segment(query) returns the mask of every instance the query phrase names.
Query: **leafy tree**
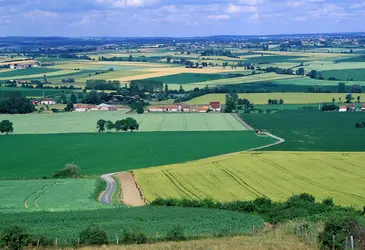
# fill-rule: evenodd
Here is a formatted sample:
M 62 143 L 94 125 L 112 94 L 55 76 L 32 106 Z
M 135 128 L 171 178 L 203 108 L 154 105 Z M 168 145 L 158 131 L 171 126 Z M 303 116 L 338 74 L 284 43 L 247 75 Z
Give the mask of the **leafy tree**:
M 80 240 L 80 244 L 85 245 L 100 245 L 107 244 L 108 242 L 106 233 L 97 226 L 93 224 L 92 224 L 82 231 L 79 235 Z
M 13 132 L 14 131 L 13 124 L 13 123 L 8 120 L 4 120 L 0 122 L 0 131 L 1 133 L 5 133 L 8 134 Z
M 180 93 L 185 93 L 185 91 L 182 86 L 183 85 L 180 85 L 179 92 Z
M 166 238 L 167 240 L 172 241 L 182 241 L 186 240 L 185 230 L 181 227 L 179 226 L 175 226 L 167 233 Z
M 361 96 L 357 96 L 357 102 L 360 103 Z
M 74 109 L 74 104 L 72 102 L 68 102 L 67 105 L 64 110 L 68 112 L 75 110 Z
M 1 233 L 0 240 L 0 247 L 3 249 L 19 250 L 22 249 L 27 246 L 29 242 L 31 237 L 30 236 L 24 228 L 17 226 L 12 226 L 7 228 Z
M 166 96 L 169 92 L 169 90 L 167 82 L 165 85 L 165 91 L 164 89 Z
M 345 93 L 346 91 L 346 87 L 345 83 L 341 82 L 338 84 L 338 93 Z
M 229 99 L 227 103 L 226 101 L 226 106 L 224 112 L 227 113 L 231 113 L 236 109 L 236 105 L 234 101 L 231 99 L 230 100 Z
M 144 109 L 142 105 L 140 105 L 137 109 L 137 113 L 139 114 L 143 114 L 144 113 Z
M 347 103 L 351 103 L 354 98 L 353 97 L 351 93 L 350 93 L 346 95 L 346 101 Z
M 0 96 L 0 114 L 24 114 L 31 113 L 35 110 L 34 106 L 31 101 L 31 100 L 24 97 L 9 97 L 1 98 Z
M 109 120 L 110 121 L 107 121 L 105 125 L 107 130 L 108 131 L 112 130 L 114 127 L 114 123 L 113 122 Z
M 135 230 L 124 230 L 122 234 L 121 241 L 124 244 L 143 244 L 147 243 L 147 238 L 145 234 L 143 232 Z
M 354 84 L 351 88 L 350 92 L 353 93 L 361 93 L 362 91 L 361 86 L 358 84 Z
M 319 76 L 319 74 L 317 70 L 311 70 L 311 72 L 307 75 L 311 78 L 317 79 Z
M 297 75 L 304 75 L 305 73 L 305 72 L 304 68 L 299 68 L 296 72 Z
M 280 99 L 279 102 L 281 105 L 284 104 L 284 100 L 282 99 Z
M 102 119 L 100 119 L 97 123 L 97 128 L 99 132 L 104 132 L 105 130 L 106 121 Z
M 80 172 L 78 168 L 75 164 L 71 163 L 73 164 L 67 164 L 64 169 L 58 170 L 55 171 L 52 177 L 58 179 L 72 178 L 76 178 L 79 177 L 80 173 L 78 172 Z
M 73 93 L 72 92 L 70 99 L 73 104 L 77 103 L 77 98 L 75 94 Z
M 61 99 L 61 100 L 63 104 L 67 104 L 67 98 L 65 94 L 62 94 Z
M 127 128 L 131 130 L 132 131 L 137 130 L 139 129 L 139 125 L 135 119 L 131 118 L 127 118 L 126 120 L 126 124 Z
M 332 103 L 335 103 L 335 98 L 332 98 Z

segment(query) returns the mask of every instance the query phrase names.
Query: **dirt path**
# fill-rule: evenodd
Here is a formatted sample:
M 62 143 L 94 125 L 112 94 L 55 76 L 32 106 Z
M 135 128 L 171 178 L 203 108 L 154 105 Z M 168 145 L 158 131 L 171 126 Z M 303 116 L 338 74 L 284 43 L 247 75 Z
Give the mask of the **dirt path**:
M 124 173 L 115 174 L 118 179 L 120 183 L 120 187 L 121 191 L 120 190 L 122 200 L 120 201 L 124 204 L 128 206 L 132 206 L 136 207 L 141 206 L 147 205 L 146 204 L 142 196 L 143 196 L 132 173 L 130 172 L 122 172 Z
M 235 118 L 235 119 L 241 123 L 247 130 L 255 130 L 250 126 L 237 115 L 237 113 L 232 113 L 232 114 Z

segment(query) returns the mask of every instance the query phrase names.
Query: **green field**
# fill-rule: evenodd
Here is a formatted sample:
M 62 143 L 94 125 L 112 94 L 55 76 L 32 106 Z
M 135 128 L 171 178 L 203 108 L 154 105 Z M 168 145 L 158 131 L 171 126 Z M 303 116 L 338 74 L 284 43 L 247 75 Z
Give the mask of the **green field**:
M 113 122 L 130 117 L 134 118 L 139 122 L 140 126 L 139 131 L 211 131 L 246 130 L 231 114 L 211 113 L 184 113 L 172 114 L 168 113 L 160 114 L 145 114 L 141 115 L 133 114 L 125 114 L 125 111 L 104 112 L 100 111 L 92 111 L 90 112 L 83 112 L 63 113 L 53 114 L 53 113 L 18 115 L 0 115 L 0 120 L 11 120 L 14 124 L 14 134 L 38 134 L 61 133 L 72 133 L 97 132 L 96 124 L 99 119 L 110 120 Z
M 238 94 L 240 98 L 245 98 L 249 100 L 255 104 L 267 104 L 269 99 L 276 99 L 278 100 L 283 99 L 285 104 L 310 104 L 327 103 L 332 102 L 333 97 L 338 102 L 340 97 L 345 102 L 346 93 L 247 93 L 245 94 Z M 220 101 L 221 103 L 225 103 L 225 94 L 210 94 L 195 98 L 186 103 L 193 104 L 208 104 L 213 101 Z M 353 94 L 354 97 L 360 96 L 361 100 L 365 100 L 365 94 Z
M 1 73 L 0 74 L 0 80 L 1 78 L 10 77 L 18 77 L 31 75 L 40 74 L 45 74 L 53 72 L 57 72 L 59 69 L 41 68 L 29 68 L 25 69 L 22 69 L 9 71 Z
M 6 216 L 0 216 L 0 228 L 7 226 L 15 221 L 19 222 L 32 233 L 36 235 L 43 235 L 55 241 L 56 236 L 59 245 L 70 244 L 76 241 L 78 236 L 81 231 L 91 224 L 96 224 L 106 231 L 109 239 L 112 243 L 116 243 L 116 238 L 118 234 L 120 238 L 122 231 L 126 229 L 132 230 L 135 229 L 143 231 L 149 239 L 155 241 L 157 232 L 159 239 L 166 237 L 164 236 L 175 226 L 179 226 L 183 228 L 188 237 L 206 236 L 212 236 L 224 233 L 241 233 L 247 233 L 252 231 L 253 226 L 258 229 L 263 227 L 264 221 L 258 216 L 237 212 L 210 209 L 190 208 L 148 206 L 139 208 L 120 208 L 74 212 L 61 212 L 53 213 L 49 212 L 19 213 L 6 214 Z
M 222 74 L 224 73 L 218 74 L 201 74 L 187 73 L 184 73 L 180 74 L 166 76 L 153 78 L 148 79 L 151 80 L 161 81 L 168 84 L 185 84 L 201 82 L 216 80 L 221 79 L 228 79 L 233 78 L 236 76 L 233 74 Z M 247 74 L 251 71 L 247 71 L 245 72 L 236 72 L 240 74 L 243 73 Z
M 291 62 L 289 61 L 300 62 L 304 61 L 299 59 L 303 58 L 302 56 L 298 56 L 292 55 L 294 56 L 278 55 L 269 55 L 265 54 L 264 56 L 260 56 L 252 57 L 245 59 L 246 61 L 258 64 L 269 64 L 281 62 Z
M 347 81 L 347 79 L 352 79 L 355 81 L 365 81 L 365 69 L 363 68 L 361 69 L 353 69 L 339 70 L 335 70 L 321 71 L 322 74 L 325 79 L 327 79 L 330 77 L 335 77 L 335 78 L 343 81 Z M 353 84 L 351 80 L 348 84 L 352 85 Z
M 40 97 L 45 96 L 50 96 L 59 94 L 63 92 L 71 92 L 75 90 L 73 90 L 65 89 L 67 90 L 59 89 L 38 89 L 22 88 L 4 87 L 0 87 L 0 96 L 9 94 L 9 92 L 13 92 L 13 94 L 15 94 L 19 93 L 20 96 Z
M 342 113 L 336 112 L 306 111 L 280 111 L 272 114 L 241 114 L 243 119 L 255 128 L 265 129 L 286 140 L 284 143 L 267 149 L 268 150 L 301 151 L 365 151 L 365 129 L 355 129 L 355 123 L 365 121 L 365 114 L 361 112 Z
M 360 210 L 365 203 L 365 196 L 363 191 L 365 187 L 365 171 L 363 164 L 365 157 L 365 153 L 361 153 L 285 152 L 268 152 L 264 153 L 243 153 L 225 156 L 220 156 L 188 163 L 155 168 L 145 169 L 135 171 L 136 178 L 146 198 L 151 201 L 159 197 L 165 198 L 172 197 L 177 198 L 198 199 L 209 198 L 219 201 L 250 200 L 265 196 L 277 201 L 283 201 L 294 194 L 309 193 L 313 195 L 319 200 L 329 197 L 333 197 L 336 204 L 340 205 L 355 206 Z
M 4 180 L 0 181 L 0 193 L 2 197 L 2 201 L 0 205 L 0 212 L 21 212 L 44 211 L 55 212 L 53 211 L 85 210 L 96 209 L 105 207 L 105 205 L 91 198 L 91 193 L 94 189 L 95 179 L 64 179 L 62 180 Z
M 218 155 L 241 151 L 273 143 L 274 139 L 258 137 L 253 131 L 222 131 L 220 132 L 164 132 L 132 133 L 76 134 L 20 135 L 0 136 L 0 178 L 4 179 L 13 178 L 31 177 L 38 178 L 45 176 L 50 177 L 56 169 L 62 168 L 69 163 L 75 163 L 81 170 L 82 174 L 100 175 L 102 174 L 162 165 L 185 162 Z

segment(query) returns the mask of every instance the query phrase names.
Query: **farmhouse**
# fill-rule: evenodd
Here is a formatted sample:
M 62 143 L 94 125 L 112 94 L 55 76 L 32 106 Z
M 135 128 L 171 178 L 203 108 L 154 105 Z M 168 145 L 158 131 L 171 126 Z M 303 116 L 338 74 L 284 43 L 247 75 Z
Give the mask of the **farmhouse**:
M 209 108 L 213 111 L 220 112 L 221 110 L 221 106 L 220 102 L 216 101 L 217 102 L 211 102 L 209 106 Z
M 57 103 L 51 99 L 47 98 L 42 101 L 41 102 L 42 105 L 54 105 Z
M 209 109 L 209 107 L 207 106 L 202 106 L 204 107 L 200 107 L 199 110 L 200 113 L 206 113 Z
M 105 104 L 104 103 L 96 106 L 91 105 L 75 104 L 74 106 L 74 110 L 77 112 L 96 111 L 116 111 L 117 109 L 116 107 L 111 105 Z
M 363 104 L 361 108 L 362 111 L 365 111 L 365 104 Z
M 104 111 L 115 111 L 118 109 L 114 106 L 110 105 L 103 103 L 97 106 L 99 110 Z
M 180 105 L 166 105 L 162 106 L 153 106 L 149 107 L 148 112 L 181 112 L 182 110 L 182 106 Z

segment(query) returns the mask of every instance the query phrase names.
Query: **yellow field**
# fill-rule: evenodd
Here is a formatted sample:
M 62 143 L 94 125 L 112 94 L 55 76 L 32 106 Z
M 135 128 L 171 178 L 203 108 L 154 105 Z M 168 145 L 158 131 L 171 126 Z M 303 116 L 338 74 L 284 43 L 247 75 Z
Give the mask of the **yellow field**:
M 194 199 L 211 198 L 217 201 L 250 200 L 260 197 L 266 196 L 276 201 L 283 201 L 294 194 L 306 192 L 312 194 L 319 200 L 329 197 L 333 197 L 337 205 L 353 205 L 361 209 L 365 203 L 365 195 L 363 191 L 365 187 L 365 170 L 362 165 L 365 160 L 365 153 L 286 152 L 277 152 L 253 153 L 244 152 L 235 154 L 210 158 L 186 163 L 134 171 L 136 178 L 146 198 L 151 201 L 159 197 L 166 198 L 170 197 Z
M 345 100 L 346 94 L 342 93 L 246 93 L 244 94 L 238 94 L 240 98 L 245 98 L 249 100 L 255 104 L 268 104 L 268 99 L 276 99 L 278 100 L 283 99 L 285 104 L 314 104 L 328 102 L 332 102 L 332 98 L 335 98 L 337 102 L 341 97 L 343 102 Z M 208 104 L 213 101 L 220 101 L 221 103 L 225 103 L 225 94 L 208 94 L 191 100 L 186 103 L 191 104 Z M 361 100 L 365 100 L 365 94 L 363 93 L 361 94 L 353 94 L 354 99 L 355 98 L 360 95 Z

